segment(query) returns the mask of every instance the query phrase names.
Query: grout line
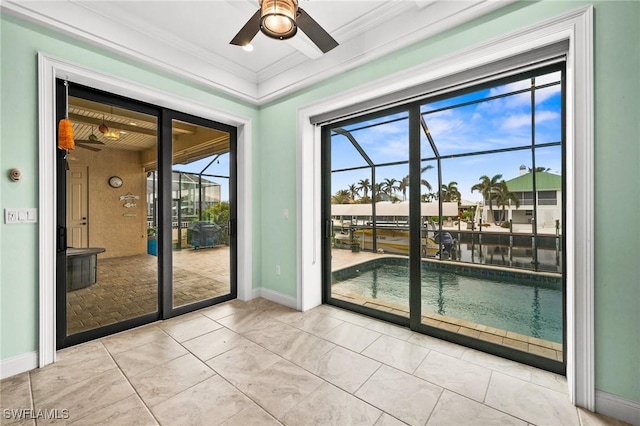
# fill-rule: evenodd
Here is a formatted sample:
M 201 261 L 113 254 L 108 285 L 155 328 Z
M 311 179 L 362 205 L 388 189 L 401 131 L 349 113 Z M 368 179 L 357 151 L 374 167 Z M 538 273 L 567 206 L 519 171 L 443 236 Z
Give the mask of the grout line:
M 493 375 L 494 371 L 492 370 L 488 370 L 490 371 L 490 375 L 482 400 L 481 404 L 485 404 L 486 399 Z
M 441 387 L 441 391 L 427 419 L 424 424 L 426 426 L 433 415 L 445 391 L 445 387 Z
M 108 349 L 105 346 L 105 349 L 112 360 L 116 365 L 116 367 L 129 386 L 133 391 L 147 411 L 158 425 L 160 425 L 160 422 L 147 404 L 130 381 L 129 379 Z M 112 404 L 120 403 L 124 398 L 116 402 Z

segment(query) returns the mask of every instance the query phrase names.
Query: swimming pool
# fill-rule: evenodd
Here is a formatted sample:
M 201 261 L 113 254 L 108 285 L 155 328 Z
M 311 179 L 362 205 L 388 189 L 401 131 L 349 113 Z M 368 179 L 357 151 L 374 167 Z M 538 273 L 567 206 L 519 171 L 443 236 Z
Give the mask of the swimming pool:
M 562 344 L 562 281 L 560 277 L 486 269 L 429 262 L 422 262 L 422 313 L 430 312 L 461 319 Z M 402 305 L 408 305 L 409 296 L 409 269 L 407 259 L 390 257 L 385 257 L 340 270 L 332 274 L 332 288 L 369 298 Z

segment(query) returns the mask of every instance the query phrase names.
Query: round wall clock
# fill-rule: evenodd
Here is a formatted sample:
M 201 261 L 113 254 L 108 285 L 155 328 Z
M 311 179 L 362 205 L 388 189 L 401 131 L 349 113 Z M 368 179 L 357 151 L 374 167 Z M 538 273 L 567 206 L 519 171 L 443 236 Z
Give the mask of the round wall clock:
M 123 181 L 120 177 L 116 176 L 113 176 L 109 178 L 108 182 L 110 186 L 114 188 L 118 188 L 122 186 L 123 182 Z

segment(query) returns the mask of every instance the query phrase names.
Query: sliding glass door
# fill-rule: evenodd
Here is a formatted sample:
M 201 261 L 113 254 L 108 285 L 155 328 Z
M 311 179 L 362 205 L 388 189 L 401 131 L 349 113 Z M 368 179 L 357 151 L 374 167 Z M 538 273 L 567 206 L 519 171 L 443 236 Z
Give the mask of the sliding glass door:
M 330 199 L 328 214 L 333 218 L 330 231 L 332 254 L 328 262 L 331 269 L 336 271 L 332 276 L 329 297 L 382 312 L 388 312 L 408 318 L 409 314 L 409 250 L 410 228 L 407 220 L 409 216 L 409 202 L 407 198 L 409 171 L 408 112 L 394 113 L 333 127 L 329 131 L 327 149 L 330 153 L 330 179 L 325 183 Z M 387 263 L 380 264 L 380 254 L 386 254 Z M 380 142 L 390 140 L 389 144 Z
M 167 115 L 167 122 L 171 124 L 172 142 L 171 169 L 171 215 L 165 218 L 165 227 L 170 218 L 171 256 L 172 267 L 169 311 L 177 313 L 208 305 L 215 301 L 227 300 L 236 296 L 235 277 L 235 193 L 235 142 L 235 129 L 183 114 L 171 112 Z
M 235 270 L 235 128 L 84 87 L 70 84 L 68 96 L 62 81 L 58 83 L 57 109 L 60 120 L 67 114 L 72 126 L 76 149 L 59 151 L 57 181 L 57 347 L 61 348 L 196 309 L 236 297 Z
M 564 133 L 563 64 L 556 64 L 386 110 L 323 126 L 323 168 L 325 236 L 324 301 L 400 324 L 431 335 L 558 372 L 564 372 L 564 218 Z

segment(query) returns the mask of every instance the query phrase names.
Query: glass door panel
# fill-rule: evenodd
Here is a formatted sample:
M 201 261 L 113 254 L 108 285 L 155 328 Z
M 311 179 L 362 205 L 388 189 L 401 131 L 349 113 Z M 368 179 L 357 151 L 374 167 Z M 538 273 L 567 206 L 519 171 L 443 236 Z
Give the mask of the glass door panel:
M 409 318 L 409 190 L 409 154 L 408 113 L 402 112 L 344 126 L 333 128 L 330 135 L 331 167 L 330 187 L 331 197 L 331 298 L 372 309 Z
M 68 100 L 76 149 L 66 154 L 66 222 L 67 236 L 66 259 L 66 336 L 71 336 L 114 325 L 158 312 L 158 258 L 148 250 L 149 229 L 153 227 L 153 220 L 147 213 L 152 210 L 152 201 L 147 196 L 147 170 L 155 166 L 157 155 L 157 117 L 123 107 L 94 101 L 71 95 Z
M 421 106 L 422 141 L 420 158 L 429 159 L 435 154 L 430 172 L 439 179 L 430 198 L 438 202 L 440 214 L 428 219 L 427 234 L 439 247 L 437 254 L 423 259 L 421 278 L 421 324 L 473 338 L 555 361 L 563 361 L 563 331 L 562 220 L 562 159 L 561 150 L 562 105 L 560 85 L 560 71 L 550 73 L 498 83 L 494 86 Z
M 172 159 L 171 198 L 171 231 L 173 270 L 172 308 L 190 305 L 223 296 L 232 294 L 231 267 L 232 252 L 229 231 L 229 225 L 232 219 L 231 208 L 232 185 L 231 180 L 231 149 L 230 134 L 224 131 L 186 121 L 172 119 L 173 154 Z
M 563 135 L 564 122 L 563 65 L 550 66 L 407 104 L 407 112 L 395 113 L 400 107 L 323 126 L 323 154 L 325 241 L 325 301 L 403 325 L 409 323 L 414 330 L 558 372 L 564 371 L 565 295 L 563 224 L 564 220 Z M 410 321 L 399 320 L 397 316 L 410 317 Z

